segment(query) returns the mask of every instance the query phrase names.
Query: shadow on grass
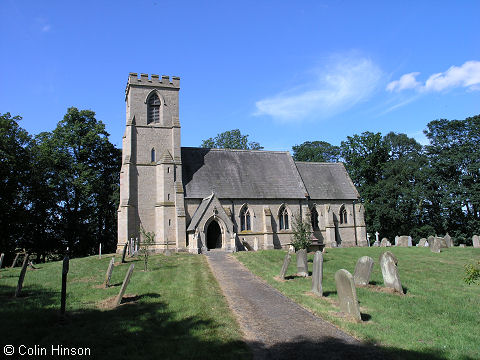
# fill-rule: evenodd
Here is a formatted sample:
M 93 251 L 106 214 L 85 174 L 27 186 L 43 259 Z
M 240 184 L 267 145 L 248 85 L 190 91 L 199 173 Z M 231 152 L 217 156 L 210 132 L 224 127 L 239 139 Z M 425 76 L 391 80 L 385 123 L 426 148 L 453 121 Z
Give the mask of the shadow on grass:
M 368 343 L 348 342 L 335 338 L 325 337 L 320 339 L 298 338 L 268 346 L 259 341 L 249 342 L 223 340 L 218 330 L 223 326 L 215 319 L 195 316 L 183 317 L 169 309 L 168 305 L 161 300 L 161 295 L 156 293 L 141 294 L 129 299 L 126 304 L 110 310 L 90 309 L 78 309 L 70 312 L 67 298 L 67 313 L 63 322 L 59 321 L 59 292 L 50 291 L 40 286 L 29 286 L 25 289 L 28 296 L 21 299 L 15 299 L 10 296 L 15 289 L 11 286 L 0 286 L 0 317 L 3 329 L 9 329 L 2 334 L 2 344 L 11 344 L 17 347 L 22 344 L 33 347 L 35 345 L 49 349 L 54 345 L 60 344 L 64 347 L 90 348 L 92 357 L 98 359 L 252 359 L 250 349 L 256 358 L 277 359 L 403 359 L 447 360 L 448 356 L 437 349 L 426 349 L 422 351 L 413 351 L 375 346 L 375 338 Z M 461 360 L 474 360 L 464 356 Z
M 336 295 L 337 293 L 337 291 L 324 291 L 323 294 L 324 297 L 328 297 L 332 295 Z

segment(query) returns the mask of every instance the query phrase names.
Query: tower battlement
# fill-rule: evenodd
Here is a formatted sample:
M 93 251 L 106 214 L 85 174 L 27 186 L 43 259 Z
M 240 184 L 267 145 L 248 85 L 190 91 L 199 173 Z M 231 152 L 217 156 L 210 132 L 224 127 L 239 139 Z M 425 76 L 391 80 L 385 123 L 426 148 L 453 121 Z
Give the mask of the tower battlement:
M 129 73 L 127 88 L 129 84 L 130 85 L 151 86 L 159 86 L 180 89 L 180 78 L 173 75 L 170 82 L 170 76 L 164 75 L 160 76 L 156 74 L 152 74 L 149 78 L 149 74 L 141 73 L 139 78 L 137 73 Z

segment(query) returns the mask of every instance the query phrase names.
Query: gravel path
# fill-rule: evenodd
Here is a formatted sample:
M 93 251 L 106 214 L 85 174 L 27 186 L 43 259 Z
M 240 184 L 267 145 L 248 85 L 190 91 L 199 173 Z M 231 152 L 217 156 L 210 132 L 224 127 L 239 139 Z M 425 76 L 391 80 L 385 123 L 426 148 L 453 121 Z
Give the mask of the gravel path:
M 224 252 L 218 251 L 210 251 L 207 255 L 208 262 L 230 306 L 237 318 L 244 333 L 245 340 L 251 348 L 255 359 L 378 359 L 384 358 L 378 349 L 360 342 L 329 323 L 317 317 L 283 295 L 267 284 L 261 281 L 232 256 Z

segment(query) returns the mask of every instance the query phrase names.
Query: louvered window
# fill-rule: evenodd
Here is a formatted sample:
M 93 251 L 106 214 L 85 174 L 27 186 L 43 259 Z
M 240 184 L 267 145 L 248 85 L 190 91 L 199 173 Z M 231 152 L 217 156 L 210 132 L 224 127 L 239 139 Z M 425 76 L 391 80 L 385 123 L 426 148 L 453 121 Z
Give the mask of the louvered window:
M 148 101 L 147 118 L 147 124 L 154 123 L 159 123 L 160 111 L 160 101 L 157 95 L 153 94 L 149 99 Z

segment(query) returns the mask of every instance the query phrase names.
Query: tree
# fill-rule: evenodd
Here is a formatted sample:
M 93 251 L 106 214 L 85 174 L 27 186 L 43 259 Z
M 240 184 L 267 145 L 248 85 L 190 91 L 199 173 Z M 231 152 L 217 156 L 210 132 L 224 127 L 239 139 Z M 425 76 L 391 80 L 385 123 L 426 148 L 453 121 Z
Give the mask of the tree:
M 311 224 L 309 219 L 303 219 L 297 212 L 293 219 L 292 225 L 293 239 L 291 243 L 295 250 L 296 251 L 303 249 L 307 249 L 311 244 L 311 239 L 312 229 Z
M 340 158 L 340 149 L 338 146 L 334 146 L 324 141 L 306 141 L 300 145 L 296 145 L 292 147 L 293 153 L 293 157 L 295 161 L 320 162 L 338 162 Z
M 239 129 L 233 129 L 235 130 L 226 131 L 217 135 L 215 138 L 210 138 L 202 141 L 201 148 L 213 148 L 234 149 L 257 150 L 264 149 L 258 142 L 248 142 L 248 135 L 242 135 Z
M 150 250 L 150 246 L 154 244 L 155 240 L 155 233 L 153 232 L 147 232 L 141 225 L 140 230 L 140 232 L 142 236 L 142 238 L 140 244 L 140 253 L 142 254 L 144 262 L 144 271 L 148 271 L 148 262 Z M 168 243 L 167 241 L 167 245 L 168 247 Z

